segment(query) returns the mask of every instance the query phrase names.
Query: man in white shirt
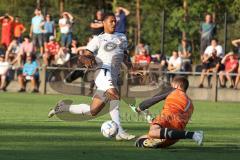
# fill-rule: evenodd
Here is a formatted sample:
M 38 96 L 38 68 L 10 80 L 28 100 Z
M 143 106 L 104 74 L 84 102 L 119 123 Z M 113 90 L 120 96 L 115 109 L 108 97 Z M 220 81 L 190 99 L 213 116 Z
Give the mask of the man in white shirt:
M 213 52 L 214 52 L 215 49 L 217 52 L 217 57 L 223 58 L 224 55 L 222 46 L 218 44 L 218 40 L 216 39 L 212 39 L 211 41 L 211 45 L 207 47 L 205 51 L 204 52 L 204 56 L 211 57 Z
M 69 61 L 70 59 L 70 54 L 67 52 L 69 52 L 68 48 L 64 47 L 61 47 L 58 52 L 56 56 L 55 57 L 57 66 L 58 65 L 63 65 Z
M 55 108 L 49 112 L 49 118 L 56 114 L 64 112 L 69 112 L 72 114 L 95 116 L 105 107 L 105 104 L 110 103 L 109 113 L 112 119 L 118 126 L 118 133 L 116 136 L 116 140 L 130 140 L 136 137 L 134 135 L 130 135 L 124 131 L 121 125 L 120 120 L 119 106 L 120 104 L 120 96 L 118 91 L 118 87 L 117 83 L 119 76 L 121 64 L 124 58 L 124 52 L 127 48 L 127 39 L 125 34 L 115 32 L 116 22 L 115 14 L 111 13 L 105 15 L 103 19 L 104 33 L 94 37 L 88 44 L 86 48 L 85 55 L 86 58 L 93 59 L 94 53 L 96 53 L 96 57 L 95 57 L 97 64 L 95 83 L 97 87 L 97 90 L 93 98 L 91 105 L 85 104 L 80 104 L 74 105 L 60 101 Z
M 180 56 L 179 56 L 177 51 L 173 51 L 172 54 L 172 55 L 169 60 L 168 63 L 168 71 L 171 72 L 177 72 L 181 71 L 182 65 L 182 60 Z M 173 79 L 175 75 L 174 73 L 168 73 L 167 76 L 167 80 L 170 82 L 171 77 Z
M 66 12 L 64 12 L 62 13 L 62 17 L 59 21 L 59 25 L 61 34 L 61 45 L 68 48 L 70 46 L 72 39 L 72 32 L 71 30 L 73 22 L 73 17 L 70 13 Z
M 177 51 L 173 51 L 172 54 L 172 55 L 169 60 L 168 63 L 168 70 L 172 72 L 176 72 L 181 70 L 182 62 L 182 60 L 180 56 L 179 56 Z

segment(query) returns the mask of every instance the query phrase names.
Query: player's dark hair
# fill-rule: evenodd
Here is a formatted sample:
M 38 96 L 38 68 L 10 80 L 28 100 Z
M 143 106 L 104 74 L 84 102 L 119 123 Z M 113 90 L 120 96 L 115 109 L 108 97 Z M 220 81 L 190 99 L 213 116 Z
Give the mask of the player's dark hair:
M 212 38 L 211 41 L 216 41 L 218 44 L 218 39 L 216 38 Z
M 30 36 L 26 35 L 23 37 L 23 39 L 28 38 L 26 39 L 30 39 Z
M 103 21 L 107 19 L 109 17 L 113 17 L 111 16 L 115 17 L 115 14 L 111 12 L 109 13 L 105 13 L 103 16 Z
M 178 76 L 174 77 L 174 78 L 172 82 L 178 84 L 180 87 L 182 89 L 186 92 L 189 86 L 189 82 L 187 78 L 183 76 Z

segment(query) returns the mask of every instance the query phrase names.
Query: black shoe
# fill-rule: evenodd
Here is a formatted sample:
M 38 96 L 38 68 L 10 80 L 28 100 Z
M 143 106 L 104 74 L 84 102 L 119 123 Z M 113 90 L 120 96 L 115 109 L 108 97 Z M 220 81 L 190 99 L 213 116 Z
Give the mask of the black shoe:
M 230 84 L 229 88 L 233 88 L 235 86 L 231 85 Z
M 40 92 L 36 89 L 35 89 L 30 92 L 32 93 L 36 93 Z
M 23 88 L 22 87 L 19 91 L 18 89 L 18 92 L 23 92 L 27 91 Z
M 201 84 L 197 87 L 199 88 L 203 88 L 203 84 Z
M 221 85 L 220 83 L 220 88 L 226 88 L 226 85 Z

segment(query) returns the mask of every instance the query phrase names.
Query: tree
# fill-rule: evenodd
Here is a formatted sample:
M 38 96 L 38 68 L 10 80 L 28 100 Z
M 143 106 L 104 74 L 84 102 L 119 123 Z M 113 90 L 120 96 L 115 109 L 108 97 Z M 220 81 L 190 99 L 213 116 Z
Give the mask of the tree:
M 64 2 L 66 1 L 62 0 L 59 0 L 59 9 L 60 15 L 64 10 Z

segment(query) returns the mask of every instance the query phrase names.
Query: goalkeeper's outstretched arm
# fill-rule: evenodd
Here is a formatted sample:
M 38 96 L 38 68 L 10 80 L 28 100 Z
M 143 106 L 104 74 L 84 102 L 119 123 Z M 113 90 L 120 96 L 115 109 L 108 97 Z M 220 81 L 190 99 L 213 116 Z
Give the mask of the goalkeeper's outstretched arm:
M 146 100 L 145 100 L 139 104 L 139 106 L 136 110 L 139 112 L 143 111 L 149 108 L 155 104 L 165 99 L 166 99 L 166 98 L 171 92 L 175 90 L 176 89 L 171 87 L 169 88 L 168 88 L 157 94 L 151 98 Z

